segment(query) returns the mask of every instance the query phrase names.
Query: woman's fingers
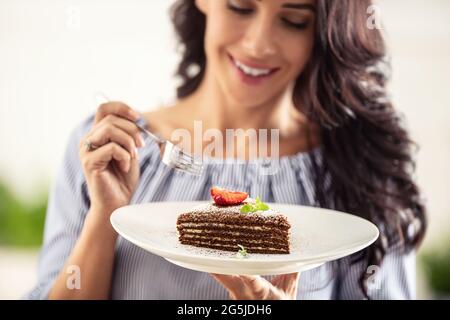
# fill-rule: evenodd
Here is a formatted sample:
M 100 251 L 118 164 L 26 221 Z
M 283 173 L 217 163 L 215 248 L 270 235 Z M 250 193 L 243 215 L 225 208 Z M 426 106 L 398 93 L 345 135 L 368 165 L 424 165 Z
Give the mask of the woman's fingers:
M 300 276 L 300 273 L 296 272 L 297 273 L 285 274 L 279 275 L 272 279 L 271 283 L 275 286 L 283 291 L 288 295 L 291 296 L 296 294 L 298 288 L 298 284 Z
M 129 203 L 139 181 L 140 164 L 135 151 L 136 146 L 144 146 L 139 142 L 142 138 L 136 125 L 135 121 L 139 119 L 139 115 L 123 103 L 111 102 L 100 106 L 95 116 L 95 122 L 89 132 L 81 139 L 79 149 L 79 157 L 82 164 L 91 199 L 91 205 L 100 209 L 106 216 L 116 209 Z
M 145 143 L 142 137 L 140 129 L 135 125 L 135 123 L 123 118 L 117 116 L 112 114 L 110 114 L 105 117 L 98 123 L 93 126 L 92 132 L 104 126 L 114 126 L 124 131 L 128 134 L 135 140 L 135 144 L 140 147 L 143 147 Z
M 114 125 L 105 125 L 100 126 L 89 135 L 86 139 L 93 144 L 97 146 L 102 146 L 110 142 L 115 142 L 119 144 L 129 152 L 132 158 L 136 158 L 138 153 L 136 147 L 136 143 L 134 138 L 121 128 Z
M 113 102 L 108 102 L 100 105 L 97 110 L 94 123 L 95 124 L 99 123 L 100 121 L 108 115 L 115 115 L 129 120 L 135 122 L 140 116 L 140 114 L 124 103 L 120 102 L 112 101 Z
M 231 292 L 236 292 L 242 290 L 243 286 L 243 283 L 239 276 L 233 275 L 212 274 L 211 274 L 214 279 L 220 283 L 228 290 Z
M 285 274 L 277 276 L 270 282 L 259 276 L 255 276 L 243 275 L 239 276 L 235 275 L 229 275 L 211 274 L 215 280 L 222 284 L 229 292 L 232 299 L 254 299 L 258 300 L 269 299 L 295 299 L 297 292 L 299 276 L 299 273 L 294 273 L 290 274 Z
M 86 169 L 93 172 L 97 170 L 101 171 L 104 170 L 111 160 L 116 160 L 119 164 L 122 171 L 127 172 L 130 170 L 131 164 L 131 157 L 130 153 L 121 146 L 113 141 L 102 146 L 97 149 L 90 152 L 83 158 L 83 164 Z
M 245 285 L 247 290 L 251 292 L 252 298 L 253 299 L 267 299 L 270 295 L 272 292 L 272 284 L 265 279 L 259 276 L 251 276 L 244 275 L 240 276 Z
M 212 276 L 228 290 L 232 299 L 245 300 L 250 299 L 254 299 L 259 300 L 268 298 L 270 295 L 270 290 L 271 284 L 266 280 L 258 276 L 247 276 L 211 274 Z
M 222 284 L 223 287 L 228 291 L 230 295 L 230 299 L 235 300 L 243 300 L 252 299 L 241 277 L 237 275 L 227 275 L 215 274 L 211 274 L 215 280 Z

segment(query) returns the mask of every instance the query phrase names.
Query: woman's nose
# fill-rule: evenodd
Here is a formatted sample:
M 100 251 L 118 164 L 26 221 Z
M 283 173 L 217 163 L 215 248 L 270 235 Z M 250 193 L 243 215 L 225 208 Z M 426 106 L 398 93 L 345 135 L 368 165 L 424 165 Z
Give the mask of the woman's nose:
M 245 35 L 243 42 L 243 48 L 248 55 L 257 58 L 266 58 L 275 55 L 277 51 L 276 48 L 276 44 L 271 26 L 269 21 L 262 18 L 258 20 L 260 21 L 255 20 L 250 26 L 247 33 Z

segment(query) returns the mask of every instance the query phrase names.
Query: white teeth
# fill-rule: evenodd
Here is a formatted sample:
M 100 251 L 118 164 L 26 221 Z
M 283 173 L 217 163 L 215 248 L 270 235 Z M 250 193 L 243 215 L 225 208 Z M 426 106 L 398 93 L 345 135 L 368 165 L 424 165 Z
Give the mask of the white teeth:
M 242 63 L 237 60 L 234 60 L 236 66 L 246 74 L 252 76 L 256 77 L 260 76 L 267 75 L 271 72 L 271 69 L 261 69 L 253 68 L 249 67 Z

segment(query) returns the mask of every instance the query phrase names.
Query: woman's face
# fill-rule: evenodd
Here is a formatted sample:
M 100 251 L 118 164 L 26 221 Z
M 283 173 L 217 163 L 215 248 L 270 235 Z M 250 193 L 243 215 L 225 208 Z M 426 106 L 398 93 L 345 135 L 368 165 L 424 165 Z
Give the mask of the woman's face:
M 197 6 L 207 17 L 207 23 L 205 39 L 205 46 L 208 72 L 218 81 L 220 87 L 233 103 L 242 106 L 253 106 L 265 103 L 282 94 L 289 84 L 297 78 L 304 68 L 310 57 L 314 45 L 315 23 L 315 0 L 196 0 Z

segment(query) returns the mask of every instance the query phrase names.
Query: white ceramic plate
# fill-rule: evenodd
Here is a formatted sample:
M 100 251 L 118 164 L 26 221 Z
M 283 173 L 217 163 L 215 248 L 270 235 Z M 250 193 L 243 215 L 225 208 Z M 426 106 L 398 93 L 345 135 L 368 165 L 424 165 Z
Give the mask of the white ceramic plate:
M 126 206 L 115 210 L 111 216 L 111 223 L 114 228 L 121 236 L 134 244 L 175 264 L 186 268 L 198 271 L 225 274 L 272 275 L 302 271 L 314 268 L 328 261 L 338 259 L 356 252 L 370 245 L 377 239 L 379 232 L 376 226 L 367 220 L 348 214 L 336 211 L 311 207 L 273 203 L 267 203 L 270 207 L 286 215 L 292 226 L 291 231 L 291 254 L 250 254 L 244 259 L 237 258 L 235 253 L 184 245 L 179 243 L 176 227 L 177 216 L 193 207 L 206 202 L 200 201 L 193 202 L 156 202 L 144 204 Z

